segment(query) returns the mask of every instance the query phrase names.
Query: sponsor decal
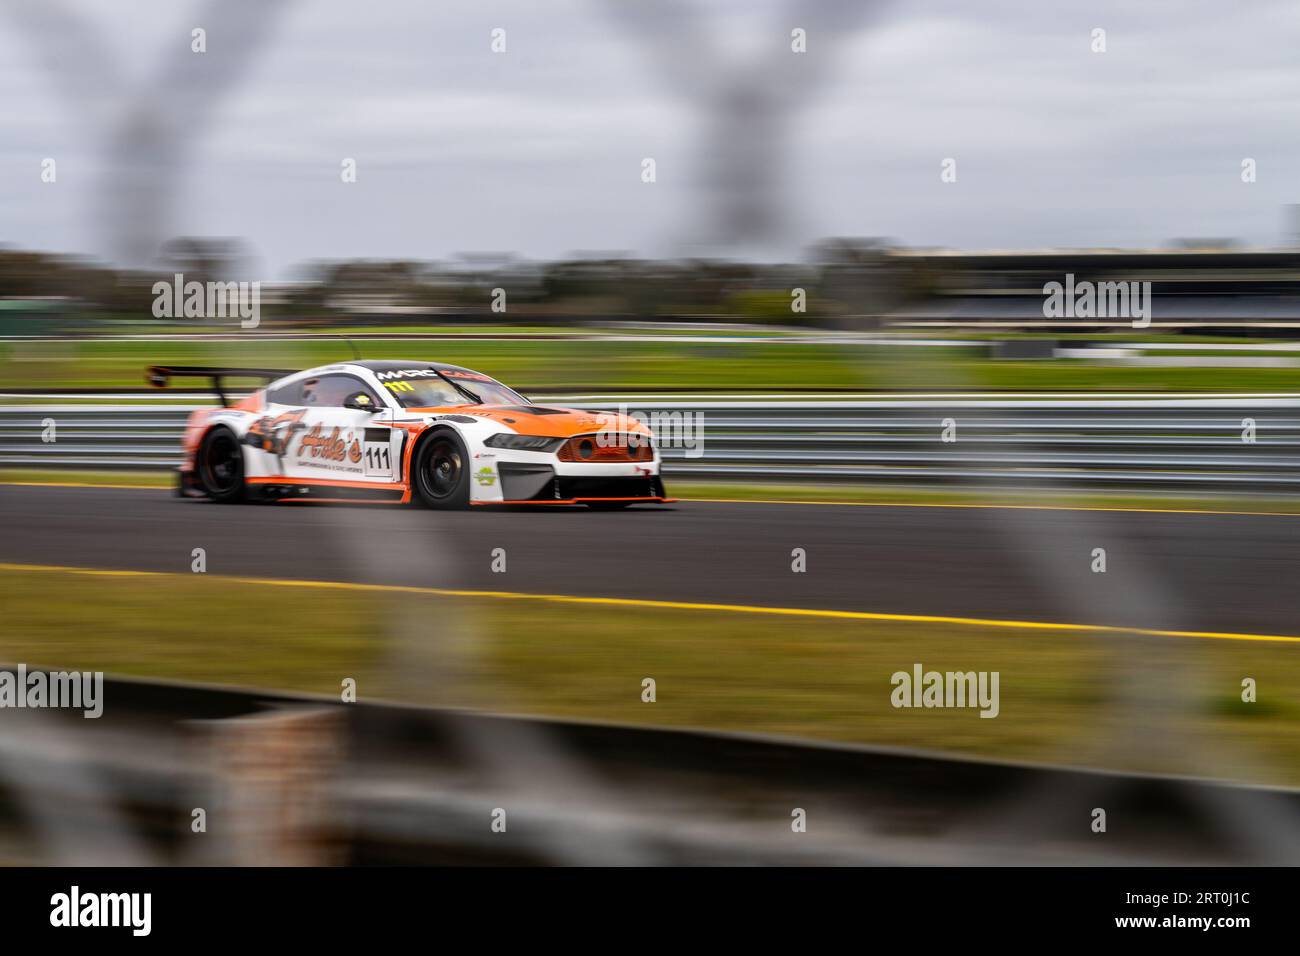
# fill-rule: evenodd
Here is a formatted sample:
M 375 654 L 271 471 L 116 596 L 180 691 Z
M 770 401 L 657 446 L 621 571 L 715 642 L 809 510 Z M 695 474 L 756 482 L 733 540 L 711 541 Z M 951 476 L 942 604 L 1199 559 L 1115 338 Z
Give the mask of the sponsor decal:
M 262 416 L 251 425 L 244 439 L 247 444 L 280 458 L 285 455 L 294 434 L 298 429 L 303 427 L 301 420 L 305 414 L 305 409 L 293 412 L 283 413 L 277 416 Z
M 490 466 L 483 466 L 475 475 L 476 481 L 482 486 L 492 486 L 496 480 L 495 474 Z
M 360 462 L 362 458 L 361 444 L 353 437 L 350 443 L 340 437 L 341 429 L 336 426 L 328 436 L 322 434 L 322 424 L 316 423 L 303 437 L 299 445 L 298 454 L 300 458 L 309 457 L 342 463 L 345 459 L 355 464 Z
M 487 382 L 495 382 L 492 378 L 486 375 L 474 372 L 459 370 L 444 369 L 440 371 L 444 377 Z
M 376 373 L 376 378 L 382 382 L 394 381 L 409 378 L 434 378 L 438 377 L 438 373 L 432 369 L 408 369 L 406 370 L 384 371 Z

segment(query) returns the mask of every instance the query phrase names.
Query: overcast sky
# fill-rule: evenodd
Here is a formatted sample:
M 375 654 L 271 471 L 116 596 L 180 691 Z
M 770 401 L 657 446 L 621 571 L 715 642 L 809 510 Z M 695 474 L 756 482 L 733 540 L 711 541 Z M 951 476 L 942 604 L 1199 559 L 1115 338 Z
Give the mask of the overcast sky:
M 512 251 L 539 259 L 599 249 L 663 256 L 728 248 L 794 256 L 811 239 L 834 235 L 890 237 L 906 244 L 978 249 L 1053 246 L 1151 246 L 1178 237 L 1231 237 L 1260 246 L 1286 239 L 1285 205 L 1300 200 L 1300 7 L 1292 0 L 1154 2 L 1150 0 L 896 2 L 837 10 L 833 0 L 807 4 L 730 0 L 637 5 L 659 13 L 635 18 L 619 0 L 256 0 L 0 1 L 0 242 L 13 246 L 123 258 L 132 236 L 241 236 L 256 253 L 268 279 L 308 259 L 351 257 L 435 259 L 466 251 Z M 767 217 L 768 231 L 736 245 L 716 217 L 738 187 L 741 205 Z M 189 52 L 195 26 L 208 29 L 206 54 Z M 790 31 L 807 28 L 807 54 L 792 53 Z M 357 183 L 339 178 L 345 156 L 357 159 Z M 506 29 L 506 53 L 491 52 L 491 30 Z M 41 183 L 41 162 L 56 160 L 57 182 Z M 956 159 L 957 182 L 941 182 L 941 162 Z M 1242 159 L 1257 162 L 1257 182 L 1242 183 Z M 1091 52 L 1093 29 L 1105 29 L 1106 53 Z M 645 157 L 656 160 L 656 183 L 641 182 Z

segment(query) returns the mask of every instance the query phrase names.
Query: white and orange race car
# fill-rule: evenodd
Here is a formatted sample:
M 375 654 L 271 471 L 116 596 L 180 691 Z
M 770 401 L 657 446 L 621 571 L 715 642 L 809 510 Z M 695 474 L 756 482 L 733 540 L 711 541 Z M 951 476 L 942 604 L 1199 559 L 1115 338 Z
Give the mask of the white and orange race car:
M 660 475 L 661 458 L 650 429 L 633 417 L 535 404 L 489 376 L 452 365 L 420 361 L 354 361 L 294 372 L 247 368 L 153 366 L 148 370 L 147 381 L 158 388 L 181 376 L 210 378 L 221 406 L 192 412 L 183 439 L 184 460 L 179 470 L 178 493 L 225 502 L 256 498 L 275 501 L 358 500 L 419 503 L 436 509 L 495 504 L 584 504 L 597 508 L 621 508 L 638 502 L 667 503 Z M 239 401 L 228 401 L 223 383 L 232 378 L 248 378 L 268 383 Z

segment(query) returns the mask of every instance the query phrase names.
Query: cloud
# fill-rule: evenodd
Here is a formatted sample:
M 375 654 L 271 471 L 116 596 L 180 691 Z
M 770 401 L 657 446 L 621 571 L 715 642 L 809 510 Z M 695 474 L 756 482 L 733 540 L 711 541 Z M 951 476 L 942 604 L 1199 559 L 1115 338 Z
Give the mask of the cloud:
M 427 259 L 487 248 L 549 258 L 577 249 L 617 248 L 658 255 L 714 247 L 718 197 L 753 179 L 780 225 L 761 248 L 782 256 L 825 234 L 891 236 L 909 243 L 973 247 L 1152 245 L 1180 235 L 1234 236 L 1261 245 L 1281 239 L 1283 205 L 1296 198 L 1299 11 L 1279 0 L 1238 9 L 1212 2 L 1146 3 L 915 2 L 888 4 L 838 33 L 839 46 L 815 83 L 801 84 L 788 44 L 790 26 L 808 25 L 808 58 L 829 53 L 825 7 L 773 2 L 682 5 L 683 18 L 655 26 L 656 46 L 596 0 L 357 4 L 277 0 L 283 11 L 210 113 L 189 114 L 196 99 L 165 87 L 209 82 L 186 57 L 194 17 L 221 16 L 231 4 L 187 7 L 154 0 L 122 8 L 67 1 L 61 4 L 87 35 L 0 30 L 0 100 L 7 106 L 0 148 L 0 240 L 17 246 L 118 255 L 94 221 L 115 170 L 108 142 L 124 89 L 178 104 L 181 148 L 156 160 L 176 164 L 175 189 L 157 229 L 171 233 L 245 236 L 272 274 L 317 257 L 392 256 Z M 135 188 L 164 176 L 147 163 L 122 172 Z M 58 185 L 39 184 L 39 162 L 46 155 L 60 161 Z M 344 156 L 358 159 L 358 183 L 344 186 L 337 175 Z M 773 107 L 731 107 L 746 91 L 772 96 Z M 506 28 L 508 51 L 495 56 L 488 47 L 493 27 Z M 222 24 L 211 21 L 208 57 L 234 56 L 216 41 Z M 1258 160 L 1258 183 L 1240 183 L 1241 158 Z M 940 182 L 940 161 L 957 159 L 958 182 Z M 87 38 L 102 49 L 102 62 L 76 58 Z M 658 182 L 641 183 L 640 162 L 656 159 Z M 1107 53 L 1088 49 L 1095 27 L 1107 30 Z

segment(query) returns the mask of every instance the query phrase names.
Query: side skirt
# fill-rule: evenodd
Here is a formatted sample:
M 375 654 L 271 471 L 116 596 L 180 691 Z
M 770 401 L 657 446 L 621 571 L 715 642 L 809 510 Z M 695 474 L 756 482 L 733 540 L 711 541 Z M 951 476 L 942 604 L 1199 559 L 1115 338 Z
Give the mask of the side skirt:
M 405 484 L 383 484 L 341 481 L 307 481 L 279 477 L 247 479 L 249 497 L 261 500 L 282 502 L 289 501 L 341 501 L 350 502 L 401 503 L 407 500 L 407 490 Z

